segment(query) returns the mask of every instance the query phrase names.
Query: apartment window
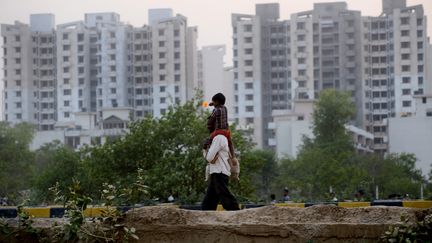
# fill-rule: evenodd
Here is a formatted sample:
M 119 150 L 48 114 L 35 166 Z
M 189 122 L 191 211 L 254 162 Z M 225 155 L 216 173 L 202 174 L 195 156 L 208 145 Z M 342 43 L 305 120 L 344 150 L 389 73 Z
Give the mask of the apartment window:
M 160 86 L 160 92 L 165 92 L 166 91 L 166 87 L 164 86 Z
M 410 58 L 410 54 L 402 54 L 401 57 L 402 60 L 409 60 Z
M 165 56 L 166 56 L 164 52 L 159 52 L 159 58 L 165 58 Z
M 64 67 L 63 69 L 63 73 L 69 73 L 69 67 Z
M 419 42 L 417 43 L 418 49 L 423 49 L 423 42 Z
M 175 60 L 176 59 L 180 59 L 180 52 L 175 52 L 174 55 Z
M 21 91 L 16 91 L 15 94 L 16 97 L 21 97 Z M 6 99 L 7 97 L 5 97 Z M 6 95 L 5 95 L 6 96 Z
M 402 104 L 403 107 L 411 107 L 411 101 L 403 101 Z
M 401 36 L 405 37 L 403 36 L 409 36 L 409 30 L 402 30 L 401 32 Z
M 410 42 L 401 42 L 401 48 L 410 48 Z
M 78 52 L 83 52 L 84 50 L 84 46 L 82 45 L 78 45 Z
M 84 56 L 78 56 L 78 63 L 80 64 L 84 63 Z
M 160 81 L 164 81 L 165 79 L 165 75 L 159 75 L 159 79 Z
M 402 72 L 409 72 L 410 70 L 410 66 L 408 65 L 402 65 Z
M 21 86 L 21 80 L 16 80 L 15 82 L 16 86 Z M 5 81 L 5 88 L 7 86 Z
M 417 33 L 417 37 L 421 38 L 422 36 L 423 38 L 423 31 L 422 30 L 418 30 Z
M 306 47 L 304 46 L 299 46 L 297 49 L 298 52 L 300 53 L 304 53 L 306 51 Z
M 69 84 L 70 83 L 70 79 L 66 78 L 64 78 L 63 81 L 64 84 Z
M 20 69 L 16 69 L 15 72 L 16 75 L 20 75 L 21 74 L 21 70 Z
M 166 102 L 166 98 L 165 97 L 161 97 L 160 100 L 160 104 L 165 104 Z
M 63 51 L 69 51 L 71 47 L 70 45 L 63 45 Z
M 159 41 L 159 47 L 164 47 L 165 45 L 165 41 Z
M 252 71 L 249 71 L 245 72 L 245 77 L 253 77 L 253 72 Z
M 305 35 L 301 34 L 303 35 L 298 35 L 297 38 L 298 41 L 305 41 Z
M 297 24 L 297 28 L 298 30 L 302 30 L 305 29 L 305 22 L 298 22 Z
M 70 103 L 70 101 L 68 100 L 64 100 L 64 105 L 65 107 L 69 107 Z
M 245 54 L 248 55 L 249 55 L 253 53 L 253 49 L 251 48 L 248 48 L 244 49 Z
M 419 73 L 423 73 L 424 71 L 424 66 L 422 65 L 418 65 L 418 71 Z
M 77 90 L 79 91 L 78 94 L 79 92 L 79 97 L 82 97 L 83 93 L 83 90 L 81 89 Z
M 163 29 L 159 29 L 158 31 L 158 35 L 161 36 L 165 35 L 164 34 L 164 30 Z
M 424 57 L 422 53 L 419 53 L 418 56 L 418 61 L 421 62 L 423 61 L 423 57 Z
M 409 89 L 402 89 L 402 95 L 410 95 L 411 94 L 411 90 Z
M 113 43 L 110 45 L 110 49 L 115 50 L 116 49 L 116 45 L 117 44 Z
M 248 94 L 247 96 L 246 94 L 246 100 L 249 101 L 253 100 L 253 95 L 252 94 Z M 238 98 L 238 97 L 237 96 L 237 98 Z
M 247 125 L 255 123 L 254 122 L 254 118 L 246 118 L 246 123 Z
M 77 35 L 77 41 L 80 42 L 84 40 L 84 34 L 80 33 Z
M 16 113 L 16 119 L 21 119 L 22 118 L 22 114 L 20 113 Z
M 16 53 L 20 53 L 21 52 L 21 48 L 19 47 L 15 47 L 15 51 Z M 5 49 L 6 51 L 6 48 Z
M 180 35 L 180 30 L 176 29 L 174 31 L 174 36 L 177 37 Z
M 21 63 L 21 59 L 20 58 L 16 58 L 15 61 L 16 64 L 20 64 Z M 6 60 L 6 59 L 5 58 L 5 60 Z
M 402 82 L 406 84 L 409 83 L 410 83 L 410 77 L 403 77 L 402 80 Z
M 249 25 L 244 25 L 244 32 L 251 32 L 252 30 L 252 25 L 248 24 Z
M 64 116 L 65 118 L 69 118 L 70 117 L 70 113 L 68 112 L 64 112 Z
M 175 81 L 180 81 L 181 79 L 181 75 L 178 75 L 178 74 L 173 77 L 175 77 Z
M 248 89 L 253 89 L 253 83 L 245 83 L 245 88 Z
M 403 17 L 399 20 L 401 21 L 401 25 L 408 25 L 409 23 L 409 18 L 407 17 Z
M 418 18 L 417 21 L 417 26 L 421 26 L 423 23 L 423 19 L 422 18 Z
M 254 111 L 254 107 L 252 106 L 246 106 L 246 112 L 253 112 Z
M 252 37 L 245 37 L 244 40 L 245 43 L 252 43 Z
M 253 61 L 251 60 L 245 60 L 245 66 L 252 66 L 253 65 Z
M 419 76 L 421 77 L 418 77 L 418 84 L 421 85 L 423 84 L 423 77 Z
M 159 65 L 159 69 L 162 70 L 164 70 L 166 65 L 164 63 L 160 63 Z
M 111 94 L 116 94 L 116 89 L 115 88 L 111 88 L 110 90 Z
M 81 74 L 85 73 L 84 72 L 84 67 L 79 67 L 78 69 L 78 73 Z
M 166 113 L 166 109 L 160 109 L 160 114 L 163 115 Z
M 178 93 L 179 91 L 179 86 L 177 84 L 175 87 L 175 93 Z
M 63 40 L 67 40 L 68 38 L 68 34 L 67 33 L 63 33 Z
M 21 108 L 22 107 L 22 103 L 20 102 L 16 102 L 16 108 Z
M 71 89 L 64 89 L 63 92 L 64 95 L 71 95 Z

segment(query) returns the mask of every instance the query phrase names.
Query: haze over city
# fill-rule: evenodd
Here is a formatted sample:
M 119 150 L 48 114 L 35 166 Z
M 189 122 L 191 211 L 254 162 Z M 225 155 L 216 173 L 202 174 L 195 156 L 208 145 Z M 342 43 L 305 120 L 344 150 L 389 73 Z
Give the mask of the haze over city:
M 40 0 L 36 1 L 22 0 L 0 0 L 0 23 L 8 23 L 12 24 L 15 20 L 25 23 L 29 23 L 29 15 L 37 13 L 51 13 L 55 15 L 56 24 L 60 24 L 83 19 L 85 13 L 100 12 L 115 12 L 119 14 L 123 22 L 129 23 L 135 26 L 141 26 L 148 23 L 148 9 L 157 8 L 171 8 L 175 14 L 181 14 L 187 17 L 189 26 L 198 26 L 198 46 L 208 45 L 225 44 L 228 50 L 225 59 L 226 65 L 232 65 L 232 38 L 231 13 L 255 14 L 255 4 L 260 3 L 270 3 L 274 2 L 280 4 L 280 15 L 281 19 L 290 19 L 290 14 L 313 9 L 313 4 L 323 2 L 332 2 L 328 0 L 222 0 L 218 1 L 200 0 L 93 0 L 84 0 L 68 1 L 62 0 Z M 349 10 L 356 10 L 361 11 L 363 16 L 378 16 L 381 12 L 381 0 L 347 0 L 335 2 L 347 2 Z M 407 3 L 410 6 L 418 4 L 422 4 L 425 10 L 425 14 L 429 17 L 428 13 L 432 13 L 432 1 L 428 0 L 408 0 Z M 428 33 L 432 33 L 432 24 L 428 24 Z

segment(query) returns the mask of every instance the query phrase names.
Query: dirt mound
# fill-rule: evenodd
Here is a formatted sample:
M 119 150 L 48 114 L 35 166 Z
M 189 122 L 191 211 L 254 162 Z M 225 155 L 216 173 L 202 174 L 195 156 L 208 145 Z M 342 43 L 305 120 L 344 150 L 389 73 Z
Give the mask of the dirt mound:
M 138 234 L 143 242 L 288 242 L 305 242 L 309 240 L 316 242 L 376 242 L 381 234 L 391 225 L 400 224 L 400 215 L 404 215 L 412 222 L 432 212 L 423 210 L 406 208 L 392 207 L 344 208 L 331 205 L 319 205 L 306 208 L 294 208 L 269 206 L 260 208 L 243 210 L 234 212 L 215 212 L 193 211 L 164 207 L 144 207 L 128 213 L 128 222 L 137 229 Z

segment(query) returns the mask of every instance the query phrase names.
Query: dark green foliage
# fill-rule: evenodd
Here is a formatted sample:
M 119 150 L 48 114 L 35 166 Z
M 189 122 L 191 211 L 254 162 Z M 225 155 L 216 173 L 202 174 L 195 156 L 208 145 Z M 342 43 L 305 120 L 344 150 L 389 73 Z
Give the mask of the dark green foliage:
M 33 159 L 33 155 L 28 149 L 33 137 L 33 128 L 28 124 L 19 124 L 14 127 L 12 127 L 3 122 L 0 122 L 0 197 L 8 196 L 9 202 L 17 204 L 23 200 L 19 197 L 25 192 L 23 191 L 30 187 L 34 163 Z
M 416 158 L 411 154 L 389 155 L 384 158 L 374 155 L 362 155 L 355 152 L 350 136 L 346 132 L 344 127 L 354 114 L 354 107 L 350 98 L 347 94 L 332 90 L 324 90 L 315 105 L 313 116 L 313 128 L 314 138 L 304 138 L 304 144 L 296 159 L 289 158 L 281 159 L 278 171 L 279 175 L 276 179 L 273 189 L 281 191 L 284 186 L 290 187 L 294 199 L 311 201 L 331 199 L 329 192 L 330 186 L 339 199 L 352 199 L 355 193 L 360 189 L 366 192 L 366 198 L 373 199 L 375 186 L 379 186 L 380 198 L 385 198 L 391 194 L 408 194 L 415 197 L 419 197 L 421 184 L 426 182 L 419 170 L 415 168 Z

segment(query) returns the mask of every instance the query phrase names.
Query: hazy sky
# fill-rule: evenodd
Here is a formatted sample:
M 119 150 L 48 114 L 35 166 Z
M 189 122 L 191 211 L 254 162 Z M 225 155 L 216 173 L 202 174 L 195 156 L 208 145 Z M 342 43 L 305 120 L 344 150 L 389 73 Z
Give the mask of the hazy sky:
M 331 0 L 222 0 L 0 0 L 0 23 L 12 23 L 16 20 L 29 24 L 29 15 L 33 13 L 52 13 L 56 15 L 56 24 L 84 19 L 84 13 L 95 12 L 116 12 L 120 14 L 122 21 L 137 26 L 147 24 L 147 11 L 151 8 L 172 8 L 175 14 L 179 13 L 187 17 L 190 25 L 198 26 L 198 43 L 199 47 L 206 45 L 225 44 L 227 47 L 226 65 L 232 65 L 231 14 L 232 13 L 238 13 L 253 14 L 255 10 L 255 3 L 280 2 L 281 19 L 289 19 L 290 14 L 295 12 L 304 11 L 312 9 L 314 2 L 330 2 Z M 363 15 L 378 16 L 381 12 L 381 0 L 346 0 L 349 9 L 354 10 L 361 10 Z M 408 5 L 423 4 L 426 14 L 432 13 L 432 0 L 408 0 Z M 428 21 L 429 26 L 428 31 L 430 36 L 432 32 L 432 23 Z M 2 110 L 2 101 L 0 97 L 0 121 Z M 0 60 L 0 71 L 4 63 Z M 2 90 L 3 82 L 0 82 L 0 90 Z M 4 72 L 0 72 L 1 79 Z
M 313 2 L 330 2 L 331 0 L 254 0 L 66 0 L 0 0 L 0 23 L 12 23 L 16 20 L 27 23 L 29 22 L 29 15 L 33 13 L 53 13 L 56 17 L 56 24 L 83 19 L 84 13 L 113 11 L 119 13 L 122 21 L 127 22 L 135 26 L 139 26 L 147 24 L 147 10 L 151 8 L 172 8 L 175 13 L 179 13 L 187 17 L 190 25 L 197 25 L 199 34 L 198 41 L 199 46 L 205 45 L 226 44 L 228 55 L 226 59 L 228 65 L 231 65 L 231 29 L 230 22 L 231 13 L 254 13 L 254 5 L 257 3 L 276 2 L 280 2 L 281 16 L 282 19 L 288 19 L 291 13 L 313 9 Z M 381 0 L 346 0 L 349 9 L 354 10 L 361 10 L 363 15 L 379 15 L 381 11 Z M 425 9 L 425 13 L 432 13 L 432 0 L 408 0 L 408 5 L 423 4 Z M 428 34 L 432 34 L 432 23 L 429 22 L 429 29 Z

